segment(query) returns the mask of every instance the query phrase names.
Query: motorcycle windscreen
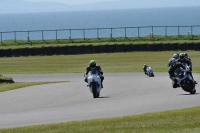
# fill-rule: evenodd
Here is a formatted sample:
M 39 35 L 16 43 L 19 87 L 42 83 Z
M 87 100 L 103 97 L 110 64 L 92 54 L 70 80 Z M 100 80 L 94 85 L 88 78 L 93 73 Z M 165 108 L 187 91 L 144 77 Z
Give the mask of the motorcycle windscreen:
M 97 71 L 96 70 L 92 70 L 88 73 L 92 75 L 94 74 L 97 74 Z
M 180 79 L 184 77 L 184 72 L 181 68 L 177 68 L 174 73 L 176 77 L 180 78 Z

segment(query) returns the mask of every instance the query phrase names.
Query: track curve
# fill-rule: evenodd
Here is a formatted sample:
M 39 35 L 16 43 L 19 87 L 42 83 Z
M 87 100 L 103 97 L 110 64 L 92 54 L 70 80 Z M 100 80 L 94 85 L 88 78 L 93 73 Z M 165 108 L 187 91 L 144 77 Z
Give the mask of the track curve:
M 200 105 L 199 86 L 196 86 L 197 93 L 195 95 L 191 95 L 180 88 L 175 89 L 171 87 L 171 81 L 168 77 L 168 73 L 155 73 L 155 77 L 148 77 L 142 73 L 105 73 L 104 87 L 102 90 L 99 98 L 94 99 L 88 88 L 83 80 L 83 74 L 77 73 L 75 74 L 52 74 L 16 75 L 4 75 L 7 76 L 11 76 L 15 82 L 27 82 L 50 81 L 60 81 L 67 80 L 71 82 L 41 85 L 23 88 L 0 93 L 0 128 L 20 127 L 22 126 L 43 124 L 58 123 L 72 121 L 86 120 L 100 118 L 106 118 L 140 114 L 144 113 L 169 110 L 179 109 L 198 106 Z M 195 80 L 200 81 L 200 74 L 193 74 Z

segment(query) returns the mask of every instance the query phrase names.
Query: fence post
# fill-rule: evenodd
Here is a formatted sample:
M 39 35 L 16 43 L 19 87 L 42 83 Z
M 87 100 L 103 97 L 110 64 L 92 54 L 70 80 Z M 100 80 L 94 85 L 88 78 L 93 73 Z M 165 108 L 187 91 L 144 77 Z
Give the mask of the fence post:
M 190 37 L 190 31 L 188 31 L 188 37 Z
M 153 38 L 154 32 L 154 27 L 152 25 L 152 31 L 151 35 Z
M 138 25 L 138 37 L 140 37 L 140 27 Z
M 165 38 L 167 35 L 167 25 L 165 28 Z
M 58 40 L 57 35 L 57 30 L 55 30 L 56 34 L 56 40 Z
M 193 36 L 193 26 L 191 26 L 191 36 Z
M 29 29 L 28 32 L 26 33 L 28 33 L 27 38 L 28 44 L 30 40 L 29 39 Z
M 125 39 L 126 37 L 126 26 L 125 28 Z
M 110 38 L 111 40 L 112 38 L 112 29 L 111 27 Z
M 179 30 L 180 26 L 178 26 L 178 36 L 180 36 L 180 28 Z
M 1 40 L 1 44 L 2 42 L 2 32 L 0 32 Z
M 97 27 L 97 39 L 99 39 L 99 29 Z
M 83 28 L 83 35 L 85 41 L 85 30 Z
M 42 29 L 42 39 L 44 42 L 44 34 Z
M 71 40 L 71 28 L 70 31 L 69 40 Z
M 14 37 L 16 43 L 16 31 L 14 31 Z

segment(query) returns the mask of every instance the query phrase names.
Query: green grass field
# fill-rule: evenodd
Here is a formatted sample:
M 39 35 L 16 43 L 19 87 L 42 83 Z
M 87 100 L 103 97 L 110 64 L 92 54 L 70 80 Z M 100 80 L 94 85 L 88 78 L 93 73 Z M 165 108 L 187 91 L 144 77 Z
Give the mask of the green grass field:
M 29 74 L 62 73 L 84 73 L 86 67 L 91 59 L 95 59 L 102 68 L 104 72 L 143 72 L 142 68 L 144 63 L 149 65 L 153 67 L 154 72 L 167 72 L 167 64 L 169 59 L 176 52 L 180 53 L 187 52 L 193 63 L 193 72 L 200 73 L 200 55 L 199 51 L 166 51 L 164 52 L 136 52 L 118 53 L 114 53 L 106 54 L 108 53 L 98 54 L 72 55 L 37 56 L 23 57 L 8 57 L 0 58 L 1 65 L 0 66 L 1 74 Z M 116 118 L 102 119 L 74 122 L 69 122 L 65 123 L 44 125 L 34 126 L 30 126 L 17 128 L 5 129 L 0 129 L 0 133 L 66 133 L 70 132 L 75 133 L 83 133 L 85 132 L 98 133 L 102 132 L 107 133 L 171 133 L 200 133 L 200 107 L 195 108 L 172 111 L 168 111 L 131 116 Z M 13 88 L 11 86 L 15 84 L 0 84 L 5 88 L 11 87 L 13 90 L 19 87 Z M 18 84 L 23 87 L 23 83 L 16 83 Z M 37 85 L 37 83 L 31 85 Z
M 167 72 L 167 65 L 168 61 L 172 56 L 176 52 L 180 53 L 181 52 L 187 52 L 193 63 L 193 72 L 200 73 L 200 55 L 199 51 L 166 51 L 162 52 L 138 52 L 116 53 L 111 53 L 93 54 L 71 55 L 64 55 L 44 56 L 40 56 L 18 57 L 8 57 L 0 58 L 0 74 L 34 74 L 57 73 L 84 73 L 86 67 L 91 59 L 96 60 L 97 64 L 99 64 L 104 72 L 142 72 L 143 70 L 142 68 L 144 63 L 145 64 L 149 65 L 153 68 L 154 72 Z

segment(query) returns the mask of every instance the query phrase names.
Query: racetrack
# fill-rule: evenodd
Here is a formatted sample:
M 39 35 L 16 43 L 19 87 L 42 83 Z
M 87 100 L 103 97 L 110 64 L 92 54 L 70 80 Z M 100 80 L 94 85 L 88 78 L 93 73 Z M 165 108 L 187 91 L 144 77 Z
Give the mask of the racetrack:
M 199 84 L 196 87 L 197 93 L 191 96 L 188 92 L 184 92 L 180 87 L 176 89 L 172 88 L 171 81 L 168 76 L 168 73 L 154 73 L 155 77 L 150 78 L 142 73 L 105 73 L 104 87 L 102 90 L 99 98 L 94 99 L 92 94 L 86 86 L 82 73 L 78 73 L 74 74 L 46 74 L 42 75 L 38 74 L 32 75 L 4 75 L 7 76 L 11 76 L 15 82 L 27 82 L 50 81 L 60 81 L 67 80 L 71 82 L 40 85 L 4 92 L 0 92 L 0 128 L 17 127 L 31 125 L 46 124 L 73 121 L 86 120 L 100 118 L 106 118 L 131 115 L 153 112 L 186 108 L 191 107 L 200 106 Z M 200 81 L 200 74 L 193 74 L 196 81 Z

